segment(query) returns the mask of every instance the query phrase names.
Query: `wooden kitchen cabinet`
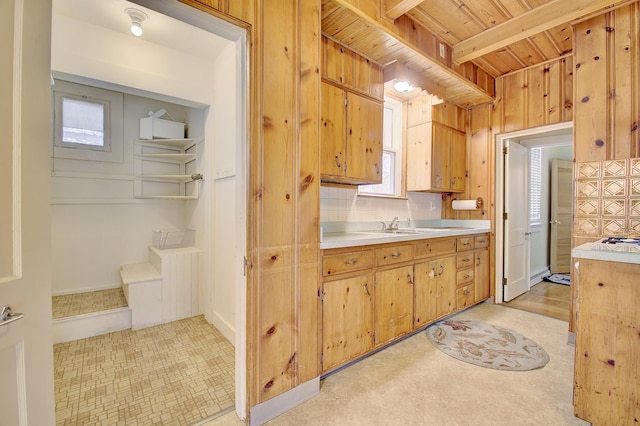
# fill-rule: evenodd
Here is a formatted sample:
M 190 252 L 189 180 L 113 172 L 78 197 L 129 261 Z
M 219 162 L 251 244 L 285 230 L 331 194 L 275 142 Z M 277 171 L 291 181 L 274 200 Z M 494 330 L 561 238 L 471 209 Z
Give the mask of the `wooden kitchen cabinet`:
M 598 426 L 629 425 L 636 424 L 640 418 L 640 341 L 640 286 L 637 281 L 640 274 L 640 264 L 579 258 L 578 266 L 574 277 L 578 277 L 575 287 L 577 298 L 576 344 L 574 370 L 574 413 L 578 417 Z
M 488 297 L 489 288 L 488 233 L 466 236 L 433 238 L 411 241 L 324 250 L 322 256 L 322 288 L 319 293 L 322 314 L 321 351 L 319 355 L 322 372 L 325 373 L 380 347 Z
M 321 179 L 327 182 L 355 184 L 371 184 L 380 183 L 382 179 L 382 127 L 383 105 L 382 101 L 367 97 L 331 84 L 322 82 L 321 121 L 321 155 L 320 159 Z
M 427 122 L 409 128 L 407 132 L 407 191 L 444 192 L 464 192 L 466 176 L 466 138 L 465 133 L 436 122 Z
M 414 296 L 413 279 L 413 265 L 375 272 L 375 346 L 380 346 L 412 331 L 413 327 L 413 300 Z
M 322 370 L 327 371 L 337 366 L 345 363 L 373 349 L 374 345 L 373 277 L 372 272 L 367 272 L 360 275 L 323 283 L 322 296 L 322 352 L 321 356 Z
M 490 297 L 490 289 L 489 276 L 490 272 L 489 263 L 489 253 L 488 248 L 489 238 L 487 234 L 481 236 L 458 238 L 456 242 L 458 254 L 456 258 L 456 266 L 457 270 L 456 279 L 456 309 L 461 310 L 480 302 Z
M 417 329 L 453 313 L 456 305 L 455 293 L 456 289 L 456 274 L 455 256 L 453 255 L 425 262 L 415 264 L 414 269 L 415 280 L 414 317 L 414 329 Z

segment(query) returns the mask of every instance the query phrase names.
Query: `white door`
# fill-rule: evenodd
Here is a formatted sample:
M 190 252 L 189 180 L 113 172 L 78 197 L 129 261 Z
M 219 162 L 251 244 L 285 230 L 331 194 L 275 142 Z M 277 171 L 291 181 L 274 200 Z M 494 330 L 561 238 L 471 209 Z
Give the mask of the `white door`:
M 505 140 L 505 163 L 504 202 L 506 217 L 504 221 L 504 277 L 506 281 L 503 294 L 504 301 L 511 300 L 527 291 L 529 284 L 529 255 L 530 247 L 528 227 L 529 227 L 528 173 L 528 149 L 512 141 Z
M 49 172 L 50 130 L 50 37 L 51 7 L 50 0 L 1 0 L 0 6 L 0 306 L 10 305 L 14 312 L 21 312 L 24 316 L 19 319 L 10 316 L 4 321 L 0 321 L 0 424 L 5 425 L 55 425 L 53 377 L 53 358 L 51 300 Z
M 573 199 L 572 194 L 572 182 L 573 170 L 571 161 L 554 158 L 551 165 L 551 201 L 550 212 L 551 218 L 550 225 L 550 269 L 551 273 L 570 273 L 571 246 L 571 232 L 572 210 Z

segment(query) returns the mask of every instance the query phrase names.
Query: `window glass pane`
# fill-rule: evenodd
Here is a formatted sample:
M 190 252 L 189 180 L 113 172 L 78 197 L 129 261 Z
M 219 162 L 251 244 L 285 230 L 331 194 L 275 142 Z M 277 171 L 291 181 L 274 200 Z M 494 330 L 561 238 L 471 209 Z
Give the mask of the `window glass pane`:
M 96 103 L 67 98 L 63 98 L 62 107 L 62 141 L 64 142 L 98 146 L 104 146 L 104 105 Z
M 393 133 L 394 131 L 393 122 L 393 118 L 394 113 L 393 109 L 385 106 L 383 114 L 383 144 L 384 148 L 389 148 L 393 147 L 394 143 Z
M 374 185 L 362 185 L 358 188 L 360 192 L 389 195 L 394 195 L 395 191 L 395 179 L 396 153 L 388 151 L 383 151 L 382 160 L 382 183 Z

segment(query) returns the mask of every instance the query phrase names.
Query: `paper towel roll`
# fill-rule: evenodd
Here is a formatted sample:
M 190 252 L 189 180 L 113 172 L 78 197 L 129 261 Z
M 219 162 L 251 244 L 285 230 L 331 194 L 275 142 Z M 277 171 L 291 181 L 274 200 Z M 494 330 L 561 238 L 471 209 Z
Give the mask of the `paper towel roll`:
M 477 200 L 453 200 L 452 203 L 452 208 L 455 210 L 476 210 L 477 208 Z

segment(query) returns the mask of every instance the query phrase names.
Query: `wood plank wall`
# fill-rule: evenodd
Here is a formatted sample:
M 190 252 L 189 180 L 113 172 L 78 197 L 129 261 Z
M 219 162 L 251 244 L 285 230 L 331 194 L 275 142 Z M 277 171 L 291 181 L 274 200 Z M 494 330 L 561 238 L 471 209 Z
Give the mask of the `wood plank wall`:
M 289 0 L 181 0 L 202 10 L 246 26 L 249 32 L 250 72 L 250 120 L 249 247 L 250 269 L 248 282 L 248 334 L 247 339 L 248 409 L 319 375 L 317 338 L 318 334 L 319 232 L 319 169 L 320 65 L 320 2 Z
M 610 12 L 576 24 L 574 33 L 575 43 L 575 57 L 576 95 L 574 137 L 575 135 L 575 162 L 581 162 L 632 158 L 640 156 L 640 139 L 638 125 L 640 118 L 640 83 L 639 79 L 640 55 L 640 4 L 636 2 Z

